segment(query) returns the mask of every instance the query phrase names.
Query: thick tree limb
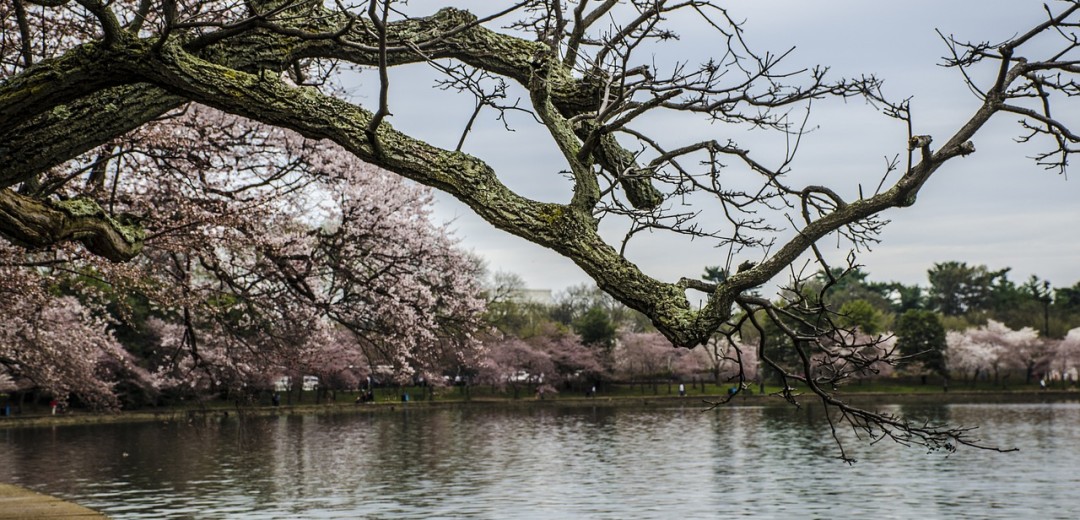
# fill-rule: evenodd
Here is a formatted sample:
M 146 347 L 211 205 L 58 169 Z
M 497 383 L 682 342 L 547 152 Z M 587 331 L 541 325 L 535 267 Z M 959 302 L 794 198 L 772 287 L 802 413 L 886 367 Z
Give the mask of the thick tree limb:
M 548 247 L 570 258 L 596 279 L 599 285 L 627 304 L 646 313 L 672 341 L 682 345 L 695 345 L 706 341 L 711 331 L 730 315 L 732 296 L 727 293 L 718 294 L 702 312 L 694 313 L 680 285 L 663 283 L 647 276 L 598 236 L 595 220 L 589 212 L 570 206 L 532 201 L 519 196 L 504 185 L 486 163 L 465 154 L 441 149 L 401 133 L 385 122 L 378 128 L 378 139 L 384 150 L 380 155 L 372 148 L 367 132 L 373 113 L 310 88 L 292 88 L 274 79 L 229 70 L 186 53 L 176 44 L 167 44 L 159 54 L 131 62 L 130 74 L 140 75 L 178 95 L 243 116 L 298 131 L 307 137 L 331 139 L 362 159 L 455 196 L 495 226 Z
M 20 195 L 9 189 L 0 189 L 0 231 L 12 242 L 31 248 L 40 248 L 54 246 L 61 242 L 74 240 L 83 243 L 92 253 L 117 262 L 130 260 L 140 253 L 144 232 L 138 224 L 129 221 L 124 217 L 111 217 L 95 202 L 83 198 L 51 203 Z

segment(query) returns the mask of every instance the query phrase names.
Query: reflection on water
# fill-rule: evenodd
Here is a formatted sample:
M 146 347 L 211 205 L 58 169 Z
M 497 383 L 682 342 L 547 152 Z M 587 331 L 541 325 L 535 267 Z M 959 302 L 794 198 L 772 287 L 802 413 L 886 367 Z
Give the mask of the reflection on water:
M 860 461 L 852 467 L 839 462 L 820 407 L 736 407 L 704 412 L 692 405 L 669 408 L 472 408 L 408 411 L 387 414 L 228 419 L 190 425 L 146 423 L 0 431 L 0 479 L 71 499 L 117 518 L 559 518 L 697 518 L 730 515 L 764 517 L 944 518 L 970 516 L 1013 519 L 1073 514 L 1080 497 L 1080 403 L 1065 404 L 898 406 L 888 410 L 921 420 L 978 426 L 985 442 L 1022 450 L 1007 454 L 965 449 L 949 457 L 889 444 L 870 446 L 844 430 L 845 445 Z

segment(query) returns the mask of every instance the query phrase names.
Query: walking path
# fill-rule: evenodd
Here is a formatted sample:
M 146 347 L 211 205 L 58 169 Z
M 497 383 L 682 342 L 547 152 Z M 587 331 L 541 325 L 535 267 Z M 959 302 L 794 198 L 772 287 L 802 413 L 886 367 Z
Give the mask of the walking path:
M 108 519 L 105 515 L 75 504 L 47 495 L 42 494 L 9 484 L 0 483 L 0 520 L 19 519 Z

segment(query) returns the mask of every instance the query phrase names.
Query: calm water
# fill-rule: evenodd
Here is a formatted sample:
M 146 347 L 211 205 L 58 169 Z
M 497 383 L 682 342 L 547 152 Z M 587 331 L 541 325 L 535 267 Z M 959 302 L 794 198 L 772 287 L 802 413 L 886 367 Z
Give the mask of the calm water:
M 119 518 L 706 518 L 718 517 L 793 518 L 1065 518 L 1080 515 L 1080 403 L 1052 404 L 893 407 L 892 411 L 954 424 L 979 425 L 981 438 L 998 445 L 1019 447 L 1021 452 L 1004 454 L 965 448 L 949 457 L 889 444 L 874 446 L 850 438 L 845 445 L 860 461 L 852 467 L 839 462 L 819 408 L 736 407 L 703 413 L 692 404 L 681 408 L 557 408 L 412 410 L 388 414 L 229 419 L 196 425 L 151 423 L 0 431 L 0 479 L 67 498 Z

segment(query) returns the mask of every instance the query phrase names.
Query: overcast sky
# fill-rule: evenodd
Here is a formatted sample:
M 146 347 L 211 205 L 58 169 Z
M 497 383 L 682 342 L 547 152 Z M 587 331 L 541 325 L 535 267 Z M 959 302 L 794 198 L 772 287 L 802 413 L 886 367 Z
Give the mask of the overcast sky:
M 1036 151 L 1011 141 L 1020 132 L 1013 117 L 1002 116 L 974 139 L 977 154 L 950 162 L 932 178 L 913 207 L 889 211 L 883 216 L 892 221 L 881 236 L 882 243 L 857 258 L 873 280 L 926 284 L 926 270 L 935 262 L 955 260 L 997 268 L 1012 267 L 1011 279 L 1019 283 L 1033 273 L 1057 286 L 1072 286 L 1080 278 L 1080 171 L 1071 179 L 1043 170 L 1025 157 Z M 1028 0 L 909 0 L 904 2 L 772 0 L 737 0 L 723 3 L 736 19 L 744 19 L 748 43 L 758 52 L 796 50 L 788 59 L 789 68 L 829 65 L 833 78 L 874 73 L 885 80 L 885 92 L 895 100 L 911 96 L 916 133 L 931 135 L 941 144 L 978 106 L 955 70 L 937 66 L 948 51 L 934 29 L 965 39 L 999 42 L 1024 31 L 1045 18 L 1040 2 Z M 825 103 L 813 107 L 810 123 L 815 130 L 804 139 L 793 178 L 821 179 L 873 187 L 884 171 L 885 157 L 905 152 L 906 129 L 858 101 Z M 564 202 L 569 198 L 568 185 L 557 172 L 566 168 L 544 130 L 523 115 L 509 117 L 513 132 L 506 132 L 488 111 L 482 124 L 468 137 L 464 150 L 490 163 L 509 186 L 532 198 Z M 438 193 L 434 218 L 451 222 L 463 245 L 485 258 L 491 269 L 518 273 L 531 288 L 559 290 L 590 280 L 576 265 L 554 253 L 492 227 L 452 198 Z M 424 67 L 411 67 L 392 74 L 391 123 L 407 132 L 452 150 L 472 109 L 471 100 L 432 89 L 432 76 Z M 726 254 L 703 243 L 678 243 L 655 236 L 633 246 L 630 256 L 645 272 L 664 280 L 700 276 L 705 266 L 725 263 Z M 649 125 L 653 134 L 708 133 L 716 135 L 688 135 L 686 141 L 709 137 L 724 141 L 731 136 L 768 156 L 770 143 L 744 131 L 734 136 L 724 126 L 688 127 L 658 118 Z M 721 43 L 711 33 L 687 25 L 680 41 L 656 52 L 658 63 L 673 55 L 685 59 L 704 58 Z M 409 8 L 418 13 L 444 3 L 412 0 Z M 456 3 L 482 14 L 493 4 L 476 1 Z M 825 246 L 842 258 L 851 246 L 831 240 Z M 1080 124 L 1080 110 L 1058 115 Z

